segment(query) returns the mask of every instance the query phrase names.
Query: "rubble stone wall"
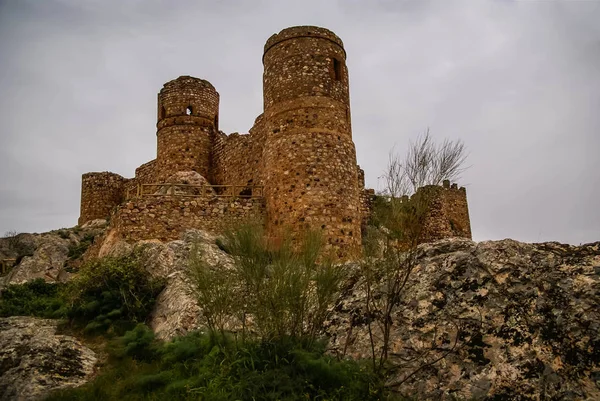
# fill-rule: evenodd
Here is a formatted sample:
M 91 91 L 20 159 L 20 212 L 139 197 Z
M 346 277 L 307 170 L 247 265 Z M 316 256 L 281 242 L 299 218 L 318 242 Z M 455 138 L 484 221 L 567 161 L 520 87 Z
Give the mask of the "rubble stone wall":
M 126 185 L 125 191 L 126 199 L 128 199 L 136 195 L 137 187 L 140 184 L 151 184 L 156 182 L 155 174 L 156 158 L 136 168 L 135 173 L 135 178 L 129 179 Z
M 117 174 L 109 172 L 90 172 L 82 175 L 81 206 L 78 224 L 81 225 L 89 221 L 97 219 L 106 219 L 110 214 L 113 208 L 121 203 L 124 198 L 124 190 L 128 180 Z
M 368 226 L 370 218 L 372 214 L 373 202 L 375 197 L 375 193 L 374 189 L 362 189 L 360 193 L 360 205 L 361 223 L 361 227 Z
M 223 133 L 219 133 L 216 137 L 213 152 L 213 173 L 212 180 L 215 184 L 222 185 L 262 185 L 261 174 L 263 169 L 262 162 L 264 143 L 264 124 L 260 116 L 248 135 L 242 135 L 235 133 L 227 136 Z
M 178 239 L 181 233 L 189 229 L 201 229 L 216 234 L 221 233 L 232 225 L 238 225 L 251 220 L 264 220 L 264 198 L 256 198 L 194 197 L 166 195 L 162 196 L 142 197 L 133 199 L 119 206 L 111 220 L 111 224 L 126 241 L 134 241 L 150 239 L 157 239 L 163 241 Z
M 449 181 L 445 181 L 443 186 L 426 186 L 419 189 L 418 192 L 426 194 L 428 201 L 428 211 L 426 215 L 421 242 L 432 242 L 444 238 L 459 237 L 471 239 L 472 238 L 466 193 L 464 186 L 460 188 L 455 184 L 450 185 Z
M 196 171 L 206 178 L 210 176 L 211 158 L 215 132 L 218 128 L 219 95 L 213 86 L 208 81 L 187 76 L 182 76 L 165 84 L 158 95 L 157 151 L 156 178 L 159 182 L 179 171 Z
M 295 27 L 286 29 L 271 37 L 265 46 L 263 83 L 266 126 L 266 141 L 263 154 L 265 166 L 264 173 L 267 208 L 267 230 L 275 237 L 281 229 L 288 230 L 298 238 L 305 229 L 321 229 L 329 247 L 340 259 L 350 259 L 360 254 L 361 232 L 361 219 L 355 147 L 351 137 L 347 69 L 345 63 L 345 53 L 341 40 L 333 33 L 325 29 L 313 27 Z

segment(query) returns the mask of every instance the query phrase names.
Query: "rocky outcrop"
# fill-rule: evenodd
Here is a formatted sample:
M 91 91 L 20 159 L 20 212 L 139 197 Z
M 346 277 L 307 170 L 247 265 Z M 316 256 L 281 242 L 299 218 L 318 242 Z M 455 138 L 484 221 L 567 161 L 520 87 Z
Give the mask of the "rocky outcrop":
M 41 278 L 48 282 L 63 282 L 69 280 L 70 274 L 67 262 L 77 259 L 81 255 L 77 255 L 75 251 L 83 246 L 83 242 L 87 241 L 86 246 L 93 241 L 92 239 L 104 232 L 106 225 L 106 220 L 93 220 L 80 227 L 57 230 L 41 234 L 19 234 L 13 237 L 0 239 L 0 258 L 7 257 L 16 258 L 17 264 L 5 275 L 0 278 L 0 287 L 10 284 L 21 284 L 37 278 Z
M 79 248 L 83 253 L 84 249 L 78 247 L 90 245 L 94 238 L 103 233 L 106 227 L 106 220 L 93 220 L 80 227 L 66 228 L 42 234 L 19 234 L 11 238 L 0 238 L 0 259 L 4 255 L 17 258 L 17 264 L 5 275 L 0 278 L 0 287 L 10 284 L 22 284 L 40 277 L 48 282 L 66 282 L 71 275 L 68 263 L 80 257 L 75 251 Z
M 394 366 L 394 374 L 388 383 L 405 395 L 417 395 L 419 399 L 526 400 L 554 399 L 559 400 L 600 400 L 600 243 L 576 247 L 556 243 L 526 244 L 510 240 L 475 243 L 468 240 L 451 239 L 420 246 L 418 264 L 410 277 L 399 306 L 391 314 L 394 324 L 391 339 L 391 362 Z M 367 322 L 372 321 L 376 352 L 381 348 L 381 334 L 376 323 L 377 311 L 369 317 L 365 305 L 365 285 L 358 275 L 346 290 L 327 326 L 331 350 L 336 353 L 358 358 L 370 358 L 371 350 Z
M 417 264 L 409 279 L 399 305 L 391 314 L 393 322 L 390 361 L 395 367 L 389 383 L 401 393 L 433 400 L 469 399 L 474 400 L 592 400 L 600 398 L 600 243 L 572 246 L 555 243 L 528 244 L 507 240 L 476 243 L 466 239 L 450 239 L 419 246 Z M 169 339 L 200 327 L 201 305 L 197 305 L 186 277 L 190 251 L 196 246 L 200 248 L 207 265 L 230 268 L 233 260 L 216 245 L 214 236 L 198 230 L 189 230 L 178 240 L 167 242 L 152 240 L 130 244 L 116 237 L 102 243 L 102 255 L 125 255 L 143 246 L 143 262 L 150 275 L 166 278 L 166 286 L 159 296 L 149 323 L 159 339 Z M 381 335 L 377 324 L 378 312 L 368 313 L 365 304 L 365 285 L 360 265 L 354 264 L 353 273 L 325 326 L 331 353 L 351 358 L 371 358 L 372 352 L 367 322 L 371 321 L 376 352 L 381 348 Z
M 103 247 L 103 256 L 121 256 L 138 248 L 142 248 L 141 258 L 146 270 L 154 276 L 166 279 L 166 285 L 164 289 L 159 295 L 150 319 L 149 324 L 159 339 L 167 339 L 200 328 L 199 314 L 201 310 L 191 292 L 191 288 L 186 274 L 190 252 L 195 246 L 197 251 L 201 252 L 204 260 L 208 266 L 228 268 L 232 263 L 231 257 L 222 251 L 216 244 L 216 237 L 208 233 L 197 230 L 189 230 L 183 235 L 182 239 L 163 243 L 159 241 L 139 241 L 134 246 L 124 241 L 113 241 L 108 245 Z
M 186 195 L 193 195 L 214 196 L 215 192 L 208 181 L 200 174 L 194 171 L 181 171 L 174 174 L 165 181 L 170 184 L 181 184 L 179 185 L 164 185 L 159 187 L 155 194 Z
M 600 399 L 600 243 L 576 247 L 556 243 L 526 244 L 511 240 L 481 242 L 459 239 L 450 239 L 419 246 L 418 263 L 411 275 L 399 306 L 393 311 L 392 352 L 390 360 L 396 370 L 389 383 L 405 395 L 417 395 L 422 399 L 449 400 L 454 398 L 479 400 L 560 399 L 571 400 Z M 182 240 L 149 245 L 146 250 L 148 270 L 169 280 L 167 286 L 160 295 L 152 316 L 151 325 L 159 338 L 167 339 L 199 327 L 198 314 L 201 308 L 190 294 L 185 274 L 189 252 L 194 243 L 201 245 L 207 264 L 231 266 L 231 258 L 217 247 L 213 237 L 200 231 L 189 231 Z M 326 326 L 331 353 L 356 358 L 370 358 L 372 353 L 367 322 L 378 314 L 368 315 L 365 306 L 365 288 L 359 265 L 354 265 L 354 275 L 349 281 Z M 381 337 L 376 320 L 371 320 L 376 350 L 380 349 Z
M 450 239 L 419 246 L 418 263 L 411 275 L 398 307 L 393 311 L 392 350 L 390 361 L 396 367 L 389 383 L 402 393 L 435 400 L 466 399 L 481 400 L 558 399 L 573 400 L 600 399 L 600 243 L 576 247 L 556 243 L 526 244 L 508 240 L 476 243 L 466 239 Z M 201 305 L 196 304 L 186 279 L 189 252 L 195 243 L 200 246 L 208 265 L 230 267 L 232 259 L 216 246 L 214 236 L 192 229 L 180 240 L 166 243 L 144 242 L 146 266 L 152 274 L 167 278 L 167 286 L 159 296 L 150 324 L 159 338 L 166 339 L 198 328 Z M 365 307 L 365 285 L 358 265 L 353 265 L 354 272 L 327 323 L 325 333 L 330 339 L 330 351 L 335 354 L 356 358 L 370 358 L 372 353 L 367 323 L 371 319 L 376 350 L 380 350 L 381 335 L 376 322 L 377 312 L 369 315 Z M 114 247 L 115 251 L 125 248 L 117 243 Z
M 39 400 L 48 395 L 51 391 L 67 387 L 77 386 L 85 383 L 93 372 L 97 359 L 95 353 L 73 337 L 57 334 L 57 321 L 27 317 L 12 317 L 8 318 L 0 318 L 0 400 Z

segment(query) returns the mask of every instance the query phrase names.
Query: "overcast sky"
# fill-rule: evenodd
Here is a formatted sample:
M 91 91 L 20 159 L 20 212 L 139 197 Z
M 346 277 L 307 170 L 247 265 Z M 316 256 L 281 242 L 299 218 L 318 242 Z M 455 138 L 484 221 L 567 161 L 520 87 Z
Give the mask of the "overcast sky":
M 531 242 L 552 240 L 576 244 L 600 240 L 600 1 L 549 1 L 471 0 L 467 1 L 331 0 L 274 1 L 261 0 L 181 1 L 101 0 L 0 0 L 0 231 L 39 232 L 76 225 L 79 209 L 81 173 L 109 170 L 131 178 L 137 166 L 156 157 L 156 95 L 164 83 L 183 74 L 208 79 L 220 92 L 220 128 L 226 132 L 247 132 L 262 109 L 262 50 L 268 36 L 294 24 L 328 27 L 343 39 L 348 54 L 353 130 L 359 164 L 366 171 L 367 186 L 381 190 L 380 177 L 392 147 L 403 153 L 409 141 L 429 127 L 434 139 L 462 139 L 469 148 L 471 166 L 460 182 L 467 190 L 474 240 L 511 238 Z

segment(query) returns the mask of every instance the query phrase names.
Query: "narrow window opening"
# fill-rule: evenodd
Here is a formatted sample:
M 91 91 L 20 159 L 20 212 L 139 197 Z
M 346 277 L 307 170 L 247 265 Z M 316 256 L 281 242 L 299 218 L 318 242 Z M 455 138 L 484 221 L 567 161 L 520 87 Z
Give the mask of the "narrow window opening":
M 214 119 L 214 129 L 217 130 L 218 130 L 218 115 L 216 115 Z
M 342 64 L 337 58 L 333 58 L 333 64 L 334 80 L 336 81 L 340 81 L 342 76 Z
M 186 114 L 188 115 L 192 115 L 193 114 L 193 110 L 192 106 L 188 106 L 186 110 Z
M 166 107 L 162 106 L 161 105 L 159 115 L 159 119 L 161 119 L 165 118 L 166 112 L 165 108 Z

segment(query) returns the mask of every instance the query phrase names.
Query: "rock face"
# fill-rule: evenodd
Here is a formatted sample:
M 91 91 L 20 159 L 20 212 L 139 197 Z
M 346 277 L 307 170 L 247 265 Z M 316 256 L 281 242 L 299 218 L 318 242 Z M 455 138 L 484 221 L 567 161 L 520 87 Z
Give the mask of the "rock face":
M 389 383 L 406 395 L 418 395 L 420 399 L 529 400 L 551 399 L 570 400 L 600 400 L 600 243 L 576 247 L 556 243 L 526 244 L 510 240 L 482 242 L 478 244 L 468 240 L 453 239 L 420 246 L 418 263 L 409 280 L 399 306 L 392 314 L 394 325 L 391 336 L 391 362 L 398 368 Z M 371 351 L 367 323 L 370 317 L 366 314 L 364 282 L 359 277 L 347 288 L 327 327 L 332 351 L 354 357 L 370 357 Z M 373 324 L 376 349 L 381 345 L 381 331 Z
M 449 239 L 418 246 L 418 264 L 410 276 L 399 305 L 392 313 L 391 351 L 390 360 L 395 369 L 389 383 L 402 393 L 427 400 L 467 399 L 472 400 L 600 400 L 600 243 L 572 246 L 555 243 L 528 244 L 507 240 L 476 243 L 465 239 Z M 143 260 L 149 274 L 167 278 L 167 285 L 159 296 L 149 323 L 160 339 L 168 339 L 199 328 L 201 307 L 195 301 L 186 278 L 190 251 L 197 245 L 210 266 L 230 267 L 233 260 L 216 245 L 214 236 L 198 230 L 190 230 L 179 240 L 164 242 L 152 240 L 129 244 L 117 238 L 105 240 L 102 255 L 124 255 L 143 245 Z M 370 358 L 372 353 L 367 322 L 371 321 L 376 351 L 381 347 L 381 335 L 377 321 L 378 313 L 367 313 L 364 281 L 358 265 L 354 265 L 354 274 L 347 284 L 326 325 L 325 333 L 330 339 L 329 345 L 331 353 L 356 358 Z
M 66 387 L 81 385 L 87 381 L 92 373 L 97 359 L 95 353 L 72 337 L 56 334 L 56 321 L 26 317 L 12 317 L 8 318 L 0 318 L 0 400 L 38 400 L 48 395 L 51 391 Z
M 65 264 L 69 259 L 69 251 L 79 246 L 84 239 L 95 237 L 104 231 L 106 224 L 106 220 L 93 220 L 79 228 L 61 229 L 42 234 L 19 234 L 13 238 L 0 238 L 0 258 L 11 257 L 17 258 L 17 264 L 4 276 L 0 278 L 0 287 L 10 284 L 21 284 L 40 277 L 48 282 L 63 282 L 69 279 L 70 274 Z
M 104 250 L 104 256 L 121 256 L 132 251 L 137 247 L 143 247 L 142 262 L 150 274 L 167 280 L 165 288 L 159 295 L 149 323 L 158 338 L 167 339 L 200 328 L 199 314 L 201 310 L 191 293 L 191 289 L 186 274 L 188 267 L 188 260 L 191 249 L 197 246 L 207 264 L 213 266 L 231 267 L 232 258 L 217 247 L 215 236 L 199 230 L 188 230 L 181 239 L 164 243 L 157 241 L 140 241 L 133 246 L 123 241 L 112 242 L 110 246 Z
M 508 240 L 476 243 L 466 239 L 449 239 L 419 246 L 418 264 L 411 275 L 399 306 L 391 315 L 394 323 L 391 335 L 392 354 L 390 360 L 398 368 L 390 381 L 403 394 L 438 400 L 462 399 L 483 400 L 556 399 L 573 400 L 600 399 L 600 243 L 576 247 L 556 243 L 526 244 Z M 195 242 L 200 247 L 208 264 L 212 266 L 231 266 L 231 258 L 216 246 L 214 237 L 201 231 L 191 230 L 181 240 L 165 243 L 145 242 L 146 267 L 152 274 L 168 278 L 168 285 L 159 296 L 150 324 L 159 338 L 166 339 L 199 328 L 198 314 L 201 310 L 190 293 L 185 274 L 189 252 Z M 325 333 L 330 339 L 330 352 L 355 358 L 370 358 L 371 352 L 367 323 L 371 317 L 365 309 L 365 287 L 359 267 L 354 265 L 354 278 L 349 280 L 327 324 Z M 372 326 L 377 351 L 381 345 L 381 333 L 375 321 Z

